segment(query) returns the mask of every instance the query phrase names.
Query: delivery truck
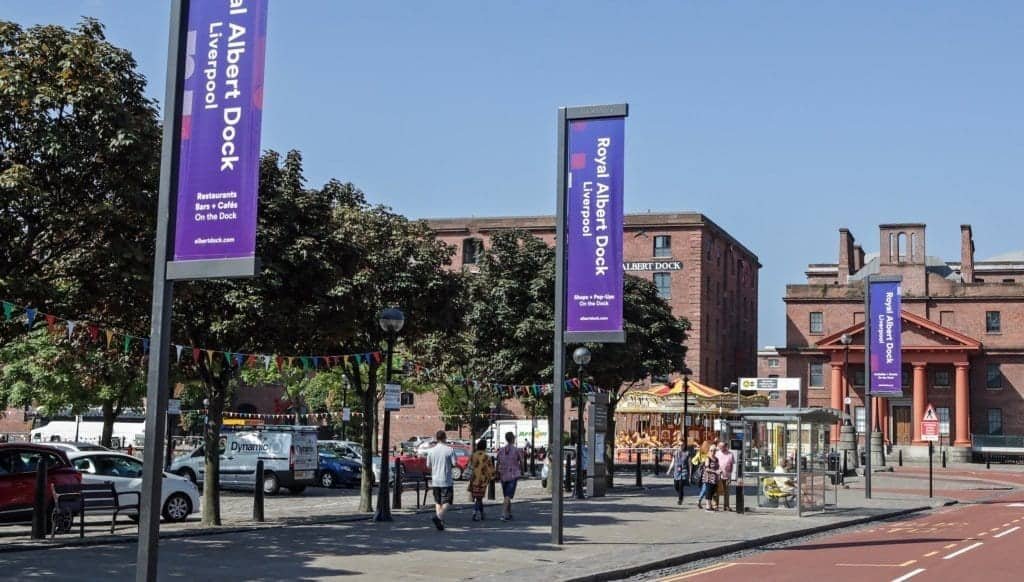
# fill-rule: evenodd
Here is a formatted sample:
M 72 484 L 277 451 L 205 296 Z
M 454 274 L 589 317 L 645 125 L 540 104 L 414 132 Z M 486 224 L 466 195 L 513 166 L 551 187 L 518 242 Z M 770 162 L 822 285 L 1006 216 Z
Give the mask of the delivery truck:
M 499 420 L 492 424 L 490 428 L 480 437 L 486 441 L 489 450 L 496 450 L 505 444 L 505 436 L 509 431 L 516 435 L 516 447 L 525 448 L 530 444 L 535 449 L 549 446 L 549 426 L 547 418 L 539 418 L 535 419 L 517 419 Z

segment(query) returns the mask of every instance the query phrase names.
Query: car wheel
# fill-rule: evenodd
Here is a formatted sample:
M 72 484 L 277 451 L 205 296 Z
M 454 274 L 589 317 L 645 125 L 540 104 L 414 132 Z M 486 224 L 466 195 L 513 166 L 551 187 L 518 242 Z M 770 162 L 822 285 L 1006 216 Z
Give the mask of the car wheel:
M 197 479 L 195 473 L 191 470 L 187 468 L 183 468 L 176 472 L 177 475 L 184 477 L 190 480 L 193 484 L 197 484 Z
M 277 495 L 280 489 L 280 484 L 278 479 L 273 472 L 267 472 L 264 474 L 263 487 L 264 493 L 268 495 Z
M 186 494 L 178 493 L 174 493 L 165 501 L 162 512 L 164 518 L 170 522 L 180 522 L 185 520 L 192 511 L 191 502 Z
M 457 466 L 452 468 L 452 478 L 455 480 L 462 480 L 463 474 L 463 469 Z
M 296 485 L 288 487 L 289 492 L 293 494 L 300 494 L 305 491 L 306 487 L 305 485 Z
M 329 471 L 324 471 L 320 477 L 320 485 L 325 488 L 330 488 L 334 487 L 336 483 L 333 473 Z

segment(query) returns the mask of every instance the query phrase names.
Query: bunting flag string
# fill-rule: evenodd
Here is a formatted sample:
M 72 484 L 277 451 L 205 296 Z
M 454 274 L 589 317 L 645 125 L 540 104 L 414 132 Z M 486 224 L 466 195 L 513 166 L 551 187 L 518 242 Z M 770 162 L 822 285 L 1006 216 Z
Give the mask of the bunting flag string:
M 240 368 L 244 366 L 256 367 L 261 360 L 267 370 L 276 362 L 279 371 L 284 369 L 286 362 L 288 368 L 299 366 L 305 371 L 312 372 L 341 365 L 354 363 L 358 365 L 383 362 L 383 355 L 378 351 L 338 355 L 316 355 L 284 356 L 276 354 L 245 353 L 172 343 L 177 363 L 183 363 L 183 355 L 191 354 L 191 363 L 198 363 L 205 353 L 206 364 L 212 366 L 218 354 L 223 355 L 226 365 Z M 8 301 L 2 301 L 2 308 L 5 321 L 11 321 L 24 314 L 27 328 L 31 330 L 38 317 L 42 316 L 50 332 L 56 333 L 61 322 L 69 340 L 73 339 L 77 331 L 85 329 L 91 344 L 100 343 L 102 337 L 108 350 L 114 350 L 115 340 L 120 339 L 123 353 L 127 355 L 138 349 L 143 356 L 148 355 L 150 347 L 150 338 L 131 334 L 109 327 L 102 327 L 98 324 L 84 321 L 67 319 Z M 146 364 L 146 357 L 141 361 Z
M 222 413 L 223 418 L 250 420 L 294 421 L 296 414 L 292 413 L 245 413 L 226 411 Z M 333 417 L 342 418 L 342 412 L 298 413 L 300 420 L 308 420 L 320 421 L 329 420 Z M 440 414 L 418 415 L 399 413 L 392 413 L 392 419 L 419 420 L 434 420 L 448 418 Z M 516 414 L 506 413 L 494 413 L 487 415 L 497 419 L 521 418 Z M 189 413 L 208 414 L 208 409 L 193 409 L 189 410 L 182 410 L 182 414 Z M 359 410 L 350 410 L 351 416 L 362 416 L 363 412 Z
M 491 391 L 498 395 L 510 398 L 531 396 L 535 397 L 546 396 L 552 394 L 553 384 L 549 383 L 523 384 L 507 384 L 466 378 L 459 375 L 450 375 L 443 372 L 411 361 L 404 362 L 405 372 L 429 381 L 441 381 L 475 389 Z M 564 385 L 565 395 L 577 395 L 580 391 L 580 382 L 575 379 L 566 379 Z M 585 394 L 605 392 L 605 390 L 590 383 L 583 383 L 582 388 Z M 403 365 L 400 361 L 399 365 Z

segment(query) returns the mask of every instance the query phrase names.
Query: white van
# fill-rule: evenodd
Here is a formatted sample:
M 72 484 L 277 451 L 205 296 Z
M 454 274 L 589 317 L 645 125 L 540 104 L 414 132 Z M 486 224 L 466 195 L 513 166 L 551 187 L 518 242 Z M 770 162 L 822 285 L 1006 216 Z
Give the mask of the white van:
M 80 423 L 73 420 L 52 420 L 46 424 L 31 430 L 31 440 L 35 443 L 70 442 L 77 442 L 98 444 L 102 436 L 103 422 L 92 419 L 83 419 Z M 144 438 L 145 424 L 143 420 L 133 421 L 123 421 L 119 420 L 114 423 L 112 428 L 111 447 L 115 449 L 125 448 L 130 445 L 139 446 Z
M 221 436 L 220 459 L 220 487 L 227 489 L 254 489 L 257 460 L 265 463 L 263 489 L 266 494 L 274 495 L 283 487 L 296 494 L 314 483 L 318 464 L 317 443 L 317 431 L 315 427 L 278 425 L 226 432 Z M 190 454 L 174 459 L 170 468 L 171 472 L 186 477 L 199 484 L 205 481 L 205 448 L 201 446 Z

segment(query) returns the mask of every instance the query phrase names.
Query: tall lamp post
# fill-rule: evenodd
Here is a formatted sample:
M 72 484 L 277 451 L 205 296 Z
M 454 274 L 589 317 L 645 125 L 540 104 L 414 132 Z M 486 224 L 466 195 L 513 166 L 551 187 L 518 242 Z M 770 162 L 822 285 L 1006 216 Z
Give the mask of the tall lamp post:
M 380 473 L 377 508 L 373 521 L 392 521 L 389 499 L 389 455 L 390 411 L 385 404 L 382 434 Z M 389 308 L 383 310 L 379 315 L 379 326 L 387 333 L 387 348 L 385 378 L 385 385 L 390 384 L 392 379 L 392 363 L 394 347 L 398 332 L 402 329 L 405 320 L 403 312 L 395 308 Z M 396 475 L 396 479 L 400 476 Z
M 681 437 L 684 449 L 689 449 L 688 428 L 688 411 L 689 389 L 689 377 L 693 372 L 688 368 L 684 367 L 682 371 L 683 392 L 684 396 L 683 409 L 683 416 L 681 424 Z M 690 470 L 691 464 L 687 462 L 686 469 L 686 484 L 690 479 Z
M 583 412 L 584 402 L 583 397 L 584 375 L 584 368 L 591 360 L 591 351 L 582 345 L 573 352 L 573 359 L 578 367 L 578 380 L 579 378 L 577 409 L 578 410 L 577 423 L 576 464 L 576 473 L 574 483 L 574 497 L 577 499 L 584 499 L 585 495 L 582 481 L 583 477 L 583 454 L 582 452 L 584 435 L 583 420 Z

